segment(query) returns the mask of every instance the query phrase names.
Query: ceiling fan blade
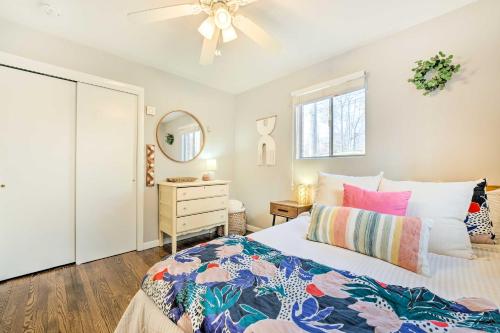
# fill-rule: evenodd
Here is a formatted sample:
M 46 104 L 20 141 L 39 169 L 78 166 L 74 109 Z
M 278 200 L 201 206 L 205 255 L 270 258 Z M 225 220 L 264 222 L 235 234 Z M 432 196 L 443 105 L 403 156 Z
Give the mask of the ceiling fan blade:
M 246 35 L 255 42 L 265 48 L 271 50 L 275 52 L 279 51 L 281 48 L 280 44 L 259 26 L 253 22 L 253 21 L 242 15 L 236 15 L 233 20 L 233 24 Z
M 215 32 L 212 38 L 213 39 L 204 39 L 203 44 L 202 50 L 200 58 L 200 64 L 203 65 L 209 65 L 213 63 L 215 55 L 215 53 L 220 35 L 220 29 L 216 28 Z
M 129 13 L 128 16 L 129 19 L 137 23 L 148 23 L 172 19 L 174 18 L 192 15 L 196 15 L 201 12 L 201 8 L 199 5 L 191 4 L 186 4 L 182 5 L 179 5 L 162 7 L 153 9 L 143 10 Z

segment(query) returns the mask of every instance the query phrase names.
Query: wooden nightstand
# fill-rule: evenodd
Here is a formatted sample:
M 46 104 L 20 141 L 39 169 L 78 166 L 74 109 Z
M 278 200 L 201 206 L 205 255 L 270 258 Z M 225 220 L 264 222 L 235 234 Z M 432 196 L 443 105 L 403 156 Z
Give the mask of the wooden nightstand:
M 287 200 L 285 201 L 276 201 L 270 202 L 270 212 L 273 216 L 273 221 L 272 225 L 275 226 L 276 216 L 285 217 L 287 221 L 291 218 L 296 218 L 300 214 L 309 211 L 313 205 L 301 205 L 294 201 Z

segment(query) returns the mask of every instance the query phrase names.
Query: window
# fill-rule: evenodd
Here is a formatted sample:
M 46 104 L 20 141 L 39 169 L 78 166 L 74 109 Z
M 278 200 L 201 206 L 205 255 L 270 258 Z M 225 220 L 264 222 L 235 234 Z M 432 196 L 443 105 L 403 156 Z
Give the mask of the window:
M 365 90 L 364 88 L 330 97 L 322 98 L 318 100 L 298 105 L 296 109 L 296 159 L 318 158 L 340 156 L 361 155 L 365 154 Z
M 200 150 L 201 140 L 201 132 L 200 129 L 188 132 L 182 134 L 181 138 L 182 156 L 182 161 L 188 161 L 193 159 Z

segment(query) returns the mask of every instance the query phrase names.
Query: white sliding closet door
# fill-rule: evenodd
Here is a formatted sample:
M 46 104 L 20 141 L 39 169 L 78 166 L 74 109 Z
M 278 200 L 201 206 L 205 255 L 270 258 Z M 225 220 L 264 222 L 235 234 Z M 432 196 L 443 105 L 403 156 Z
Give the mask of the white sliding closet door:
M 136 179 L 137 120 L 138 97 L 135 95 L 86 84 L 78 83 L 77 90 L 77 120 L 76 217 L 76 263 L 82 263 L 131 251 L 136 249 Z
M 75 194 L 75 131 L 76 83 L 20 70 L 0 66 L 0 280 L 6 279 L 74 262 L 75 258 L 75 218 L 74 214 Z

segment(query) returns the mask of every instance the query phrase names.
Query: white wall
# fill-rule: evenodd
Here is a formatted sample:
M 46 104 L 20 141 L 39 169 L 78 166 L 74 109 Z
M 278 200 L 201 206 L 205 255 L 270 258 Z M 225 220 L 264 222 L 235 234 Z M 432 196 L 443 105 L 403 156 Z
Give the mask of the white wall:
M 464 8 L 379 41 L 338 56 L 242 94 L 236 99 L 235 152 L 234 175 L 236 196 L 246 204 L 250 223 L 260 227 L 270 227 L 269 201 L 291 198 L 292 111 L 290 93 L 295 90 L 361 70 L 367 70 L 367 154 L 363 157 L 351 157 L 299 162 L 295 164 L 295 175 L 299 182 L 314 182 L 318 170 L 354 175 L 367 175 L 385 171 L 387 177 L 398 179 L 437 180 L 461 180 L 488 177 L 491 184 L 500 184 L 500 56 L 500 0 L 482 0 Z M 456 55 L 456 61 L 462 64 L 462 70 L 445 90 L 433 96 L 424 96 L 407 82 L 415 61 L 435 55 L 439 50 Z M 256 118 L 278 114 L 277 126 L 273 135 L 277 143 L 277 167 L 256 167 L 256 147 L 258 136 L 255 126 Z M 336 41 L 325 38 L 325 42 L 332 43 Z
M 235 97 L 176 76 L 118 58 L 112 55 L 4 21 L 0 21 L 0 50 L 41 61 L 145 87 L 147 104 L 157 106 L 158 116 L 145 118 L 145 143 L 155 143 L 155 125 L 163 114 L 174 109 L 184 109 L 193 113 L 209 128 L 207 146 L 202 158 L 218 158 L 218 178 L 233 179 L 233 193 L 246 204 L 250 223 L 262 227 L 269 226 L 271 220 L 268 210 L 269 200 L 287 199 L 291 197 L 292 116 L 290 92 L 317 83 L 361 70 L 368 71 L 367 110 L 367 156 L 355 158 L 340 158 L 317 161 L 301 161 L 295 164 L 295 175 L 299 182 L 314 182 L 318 170 L 357 175 L 372 174 L 385 170 L 387 177 L 436 180 L 460 180 L 488 176 L 492 183 L 500 184 L 500 155 L 498 151 L 500 120 L 500 56 L 500 0 L 481 0 L 474 4 L 379 41 L 335 57 Z M 463 67 L 462 72 L 449 84 L 447 89 L 433 96 L 422 96 L 408 81 L 414 61 L 432 56 L 439 50 L 454 54 Z M 277 167 L 256 167 L 256 146 L 258 137 L 255 125 L 256 118 L 278 114 L 276 129 L 273 134 L 277 143 Z M 179 175 L 201 175 L 203 168 L 202 160 L 186 164 L 172 163 L 157 151 L 156 179 Z M 147 188 L 145 198 L 145 221 L 144 240 L 149 241 L 157 239 L 157 205 L 156 188 Z M 332 43 L 336 41 L 325 38 L 325 42 Z
M 119 81 L 145 87 L 145 104 L 157 107 L 156 117 L 145 116 L 145 144 L 156 144 L 155 130 L 157 122 L 167 112 L 176 109 L 181 109 L 191 112 L 207 127 L 207 143 L 202 158 L 217 158 L 219 169 L 216 176 L 222 179 L 233 179 L 232 160 L 234 131 L 233 124 L 235 101 L 234 96 L 155 69 L 127 61 L 107 53 L 81 45 L 5 21 L 0 20 L 0 50 L 28 58 Z M 189 163 L 175 163 L 169 160 L 157 148 L 156 159 L 156 177 L 157 181 L 170 176 L 201 176 L 205 164 L 200 159 Z M 144 241 L 158 240 L 157 229 L 157 188 L 146 188 L 145 205 Z

